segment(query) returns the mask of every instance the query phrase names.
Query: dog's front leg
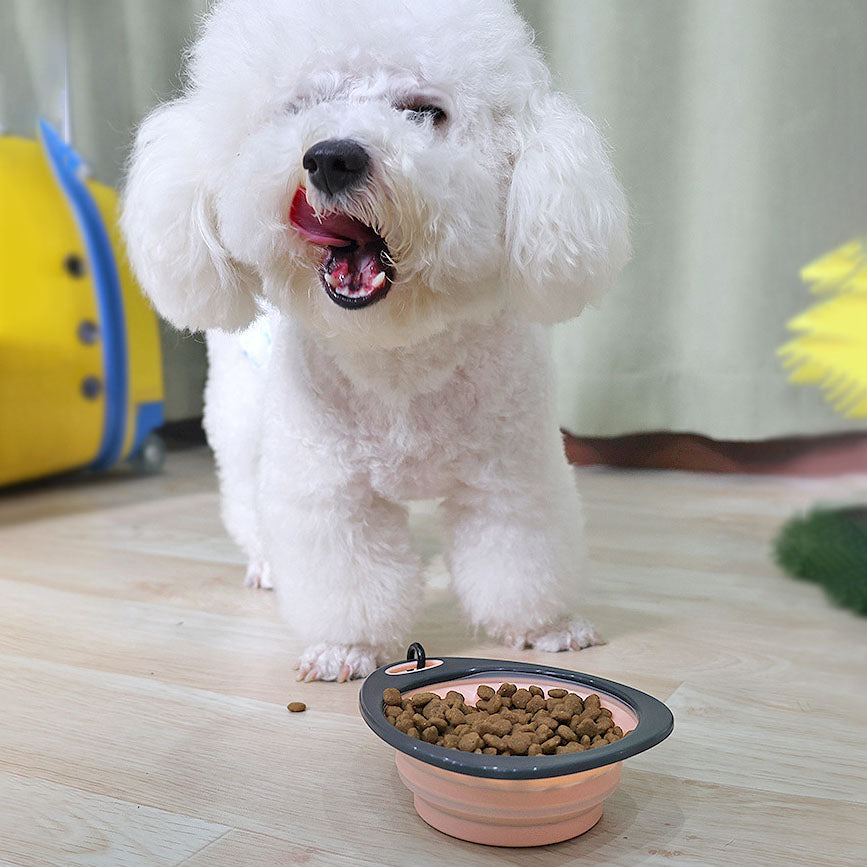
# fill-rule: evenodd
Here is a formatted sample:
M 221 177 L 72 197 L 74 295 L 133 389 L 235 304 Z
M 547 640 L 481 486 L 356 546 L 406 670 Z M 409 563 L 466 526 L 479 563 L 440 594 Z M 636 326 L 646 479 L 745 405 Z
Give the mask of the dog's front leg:
M 581 505 L 570 468 L 565 463 L 559 442 L 548 447 L 547 454 L 513 456 L 490 463 L 470 484 L 463 484 L 443 503 L 449 535 L 447 551 L 454 587 L 471 621 L 505 643 L 516 648 L 532 647 L 549 651 L 575 650 L 603 642 L 591 623 L 576 613 L 585 561 Z
M 365 676 L 389 657 L 410 623 L 421 594 L 421 572 L 419 559 L 412 549 L 405 508 L 376 495 L 362 478 L 347 470 L 340 459 L 309 448 L 286 454 L 285 443 L 282 457 L 285 473 L 272 472 L 262 479 L 262 514 L 272 578 L 284 616 L 307 645 L 299 660 L 299 679 L 344 680 Z

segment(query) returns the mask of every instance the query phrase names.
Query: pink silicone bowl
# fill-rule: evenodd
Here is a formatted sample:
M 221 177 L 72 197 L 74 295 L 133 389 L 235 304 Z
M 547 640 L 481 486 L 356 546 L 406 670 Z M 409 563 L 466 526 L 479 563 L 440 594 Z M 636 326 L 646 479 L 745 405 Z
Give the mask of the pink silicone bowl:
M 604 800 L 615 790 L 620 778 L 622 761 L 659 743 L 673 731 L 673 715 L 663 703 L 633 688 L 587 674 L 547 666 L 509 661 L 465 658 L 425 659 L 423 649 L 417 645 L 421 659 L 382 667 L 365 679 L 360 692 L 360 712 L 372 731 L 395 748 L 398 775 L 413 794 L 416 811 L 430 825 L 446 834 L 473 842 L 501 846 L 537 846 L 563 841 L 587 832 L 601 818 Z M 540 757 L 479 755 L 432 745 L 399 732 L 385 717 L 382 693 L 386 687 L 397 687 L 404 694 L 426 691 L 444 696 L 449 689 L 459 691 L 468 699 L 474 699 L 479 684 L 497 689 L 504 681 L 521 686 L 563 687 L 584 697 L 595 692 L 611 710 L 614 723 L 632 734 L 607 746 L 576 753 Z

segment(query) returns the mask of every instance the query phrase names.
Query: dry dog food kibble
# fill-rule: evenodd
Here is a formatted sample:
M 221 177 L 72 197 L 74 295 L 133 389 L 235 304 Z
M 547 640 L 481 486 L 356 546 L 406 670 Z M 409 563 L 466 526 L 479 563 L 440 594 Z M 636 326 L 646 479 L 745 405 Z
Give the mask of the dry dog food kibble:
M 306 710 L 306 704 L 302 702 L 296 702 L 291 702 L 287 705 L 287 709 L 291 712 L 295 713 L 302 712 Z
M 602 707 L 599 695 L 593 694 L 583 698 L 562 688 L 549 689 L 547 696 L 541 687 L 518 688 L 514 684 L 503 683 L 496 691 L 489 686 L 478 686 L 475 705 L 467 704 L 461 692 L 450 691 L 442 698 L 434 693 L 424 692 L 405 697 L 394 687 L 383 691 L 386 718 L 397 728 L 412 737 L 444 747 L 479 754 L 529 756 L 565 754 L 607 745 L 630 733 L 613 724 L 611 709 Z

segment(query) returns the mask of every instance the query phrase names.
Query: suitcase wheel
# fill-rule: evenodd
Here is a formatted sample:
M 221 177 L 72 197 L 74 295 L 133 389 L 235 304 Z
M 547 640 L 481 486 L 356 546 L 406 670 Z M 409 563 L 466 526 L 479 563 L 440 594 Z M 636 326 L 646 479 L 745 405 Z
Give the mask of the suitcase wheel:
M 152 432 L 146 436 L 138 450 L 128 459 L 133 471 L 139 475 L 153 475 L 159 473 L 162 469 L 164 464 L 166 451 L 165 443 L 161 436 Z

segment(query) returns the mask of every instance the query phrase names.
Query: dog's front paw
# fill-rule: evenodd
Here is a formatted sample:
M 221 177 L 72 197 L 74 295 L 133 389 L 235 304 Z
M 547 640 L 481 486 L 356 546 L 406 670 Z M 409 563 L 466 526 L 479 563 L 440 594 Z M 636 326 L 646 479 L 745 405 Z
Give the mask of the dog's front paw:
M 515 632 L 503 636 L 505 643 L 518 649 L 527 649 L 531 648 L 551 652 L 557 652 L 571 650 L 579 650 L 587 647 L 606 643 L 590 622 L 581 617 L 575 616 L 529 632 Z
M 297 666 L 299 670 L 298 679 L 306 682 L 317 680 L 344 682 L 351 679 L 365 677 L 378 667 L 381 661 L 387 659 L 386 648 L 374 645 L 342 645 L 326 643 L 320 643 L 309 647 L 302 653 Z
M 270 567 L 266 560 L 260 559 L 254 559 L 249 562 L 245 576 L 244 582 L 245 586 L 259 589 L 272 590 L 273 586 Z

